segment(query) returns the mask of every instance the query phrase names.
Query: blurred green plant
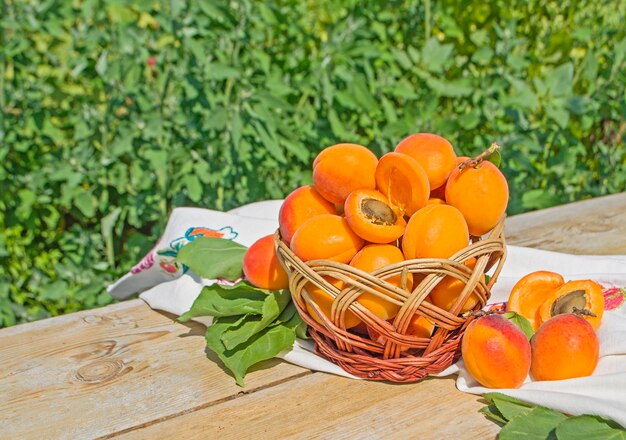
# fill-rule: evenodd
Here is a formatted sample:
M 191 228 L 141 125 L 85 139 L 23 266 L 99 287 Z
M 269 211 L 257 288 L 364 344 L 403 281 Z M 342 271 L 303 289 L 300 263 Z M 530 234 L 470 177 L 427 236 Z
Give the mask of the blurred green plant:
M 279 198 L 311 179 L 310 161 L 324 147 L 342 140 L 361 143 L 381 155 L 410 133 L 429 130 L 449 138 L 459 154 L 474 155 L 496 139 L 504 146 L 503 168 L 511 186 L 510 214 L 625 190 L 626 186 L 626 68 L 625 0 L 604 2 L 564 1 L 366 1 L 314 0 L 181 2 L 105 0 L 5 0 L 0 7 L 0 327 L 109 303 L 103 286 L 130 268 L 155 242 L 173 206 L 192 205 L 222 210 L 260 199 Z

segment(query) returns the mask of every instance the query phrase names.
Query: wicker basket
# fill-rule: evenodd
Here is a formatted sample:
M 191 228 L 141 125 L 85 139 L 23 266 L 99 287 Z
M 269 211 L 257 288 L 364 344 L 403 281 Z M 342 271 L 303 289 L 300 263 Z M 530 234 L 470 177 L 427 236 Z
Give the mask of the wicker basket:
M 276 231 L 275 240 L 278 257 L 289 275 L 289 287 L 297 310 L 309 327 L 309 332 L 314 341 L 317 354 L 339 365 L 346 371 L 358 377 L 397 382 L 416 382 L 428 375 L 439 373 L 458 360 L 460 353 L 460 342 L 465 329 L 475 316 L 470 313 L 459 315 L 459 310 L 474 291 L 480 299 L 474 310 L 483 308 L 490 295 L 490 289 L 496 281 L 506 257 L 506 250 L 502 220 L 485 239 L 475 238 L 471 244 L 448 259 L 414 259 L 387 266 L 369 274 L 348 265 L 326 260 L 304 262 L 294 255 Z M 424 300 L 430 292 L 447 274 L 467 284 L 451 310 L 444 310 Z M 355 300 L 365 291 L 401 306 L 397 315 L 391 323 L 377 317 Z M 405 334 L 411 318 L 416 311 L 436 325 L 430 339 Z M 309 282 L 318 286 L 334 298 L 330 319 L 326 317 L 312 300 L 305 288 Z M 344 313 L 349 309 L 372 330 L 381 336 L 375 340 L 344 328 Z M 427 275 L 411 292 L 405 289 L 408 273 Z M 322 277 L 342 280 L 346 286 L 341 292 Z M 401 274 L 401 286 L 397 287 L 384 280 Z M 496 265 L 492 278 L 485 284 L 482 275 Z M 318 323 L 307 311 L 307 302 L 323 324 Z M 472 258 L 476 258 L 476 265 L 471 269 L 463 263 Z

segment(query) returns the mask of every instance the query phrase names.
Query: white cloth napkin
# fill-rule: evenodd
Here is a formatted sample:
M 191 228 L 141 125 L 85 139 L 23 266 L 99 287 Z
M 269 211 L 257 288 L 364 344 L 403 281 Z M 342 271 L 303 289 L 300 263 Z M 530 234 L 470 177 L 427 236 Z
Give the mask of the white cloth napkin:
M 231 239 L 249 247 L 255 240 L 276 230 L 278 214 L 282 201 L 278 200 L 246 205 L 226 213 L 196 208 L 178 208 L 173 211 L 164 234 L 150 253 L 126 275 L 108 288 L 111 295 L 120 299 L 142 291 L 141 297 L 150 307 L 179 315 L 188 310 L 204 285 L 209 285 L 215 281 L 202 279 L 190 272 L 185 272 L 175 260 L 177 250 L 198 235 L 213 235 Z M 529 377 L 520 389 L 501 389 L 496 391 L 536 404 L 552 408 L 571 415 L 590 414 L 608 417 L 626 427 L 626 306 L 614 311 L 606 312 L 598 332 L 601 358 L 594 374 L 589 377 L 557 381 L 533 381 Z M 537 270 L 549 270 L 562 274 L 566 280 L 577 279 L 592 279 L 608 287 L 626 287 L 626 255 L 600 256 L 572 255 L 513 246 L 508 246 L 508 256 L 502 272 L 492 292 L 491 304 L 506 301 L 512 287 L 522 276 Z M 310 369 L 355 378 L 336 365 L 314 354 L 312 341 L 298 339 L 292 349 L 280 353 L 279 357 L 291 363 Z M 469 375 L 460 361 L 436 376 L 458 374 L 457 386 L 460 391 L 477 394 L 495 391 L 481 386 Z M 197 318 L 205 325 L 211 325 L 211 318 Z

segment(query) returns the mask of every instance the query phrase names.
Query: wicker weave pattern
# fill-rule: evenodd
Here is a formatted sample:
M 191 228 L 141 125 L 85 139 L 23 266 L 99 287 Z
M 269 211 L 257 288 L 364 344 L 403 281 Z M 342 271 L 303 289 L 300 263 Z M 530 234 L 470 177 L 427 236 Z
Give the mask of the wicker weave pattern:
M 441 372 L 457 360 L 460 354 L 460 343 L 463 332 L 474 316 L 458 316 L 462 306 L 474 291 L 480 298 L 475 310 L 484 307 L 490 295 L 490 289 L 496 281 L 506 257 L 506 249 L 503 231 L 504 218 L 484 240 L 477 240 L 448 259 L 414 259 L 387 266 L 370 274 L 350 266 L 328 260 L 302 261 L 282 242 L 278 230 L 274 236 L 278 257 L 288 273 L 291 294 L 299 313 L 307 324 L 318 354 L 341 366 L 344 370 L 356 376 L 376 380 L 387 380 L 395 382 L 416 382 L 430 374 Z M 424 300 L 430 292 L 447 274 L 467 284 L 451 310 L 444 310 Z M 392 324 L 377 317 L 355 300 L 365 291 L 401 307 Z M 417 311 L 436 325 L 431 338 L 422 338 L 406 334 L 410 319 Z M 351 310 L 370 328 L 382 336 L 376 340 L 345 330 L 344 317 L 347 310 Z M 311 298 L 305 287 L 309 282 L 318 286 L 334 298 L 329 320 Z M 411 291 L 406 290 L 406 281 L 410 273 L 426 277 Z M 346 286 L 341 292 L 322 277 L 342 280 Z M 483 283 L 483 274 L 495 266 L 495 272 L 487 284 Z M 397 287 L 385 280 L 401 274 L 401 286 Z M 323 325 L 310 316 L 306 306 L 308 302 Z M 471 269 L 462 263 L 476 257 L 476 265 Z

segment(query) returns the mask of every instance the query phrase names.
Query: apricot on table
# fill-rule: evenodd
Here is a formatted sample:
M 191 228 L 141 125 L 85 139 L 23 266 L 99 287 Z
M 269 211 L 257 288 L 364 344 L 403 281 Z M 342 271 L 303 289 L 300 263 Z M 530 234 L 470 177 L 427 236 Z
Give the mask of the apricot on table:
M 501 315 L 493 314 L 480 317 L 470 323 L 465 332 L 462 342 L 462 356 L 468 372 L 482 385 L 489 388 L 517 388 L 521 386 L 528 375 L 531 367 L 531 347 L 527 338 L 521 329 Z
M 288 276 L 285 270 L 282 266 L 278 258 L 274 244 L 274 234 L 260 238 L 245 253 L 243 259 L 243 271 L 246 279 L 255 286 L 263 289 L 274 290 L 286 289 L 289 285 Z
M 574 314 L 567 313 L 555 316 L 542 324 L 531 340 L 532 358 L 531 373 L 534 380 L 560 380 L 591 375 L 595 369 L 599 358 L 599 341 L 593 328 L 588 321 Z
M 568 282 L 549 292 L 539 309 L 539 313 L 542 323 L 559 314 L 568 313 L 573 313 L 578 311 L 583 312 L 582 317 L 590 323 L 594 330 L 600 326 L 604 310 L 604 297 L 602 291 L 602 286 L 591 280 L 577 280 Z
M 364 240 L 353 232 L 345 218 L 331 214 L 323 214 L 311 218 L 302 224 L 295 233 L 291 241 L 290 247 L 293 253 L 304 261 L 323 259 L 333 260 L 342 263 L 348 263 L 364 245 Z
M 550 271 L 537 271 L 528 274 L 519 280 L 512 289 L 507 304 L 507 310 L 515 312 L 525 317 L 532 326 L 534 331 L 537 331 L 542 321 L 539 311 L 541 306 L 552 291 L 563 285 L 565 281 L 561 275 Z
M 347 221 L 350 226 L 355 233 L 365 240 L 374 243 L 388 243 L 398 239 L 404 232 L 406 225 L 402 212 L 397 208 L 389 203 L 385 197 L 377 191 L 373 190 L 355 190 L 347 197 L 344 207 L 344 214 Z
M 310 282 L 306 284 L 305 289 L 309 294 L 312 300 L 320 309 L 323 314 L 331 321 L 332 316 L 331 313 L 332 309 L 333 297 L 323 289 Z M 347 310 L 344 315 L 344 324 L 346 329 L 352 328 L 360 324 L 361 320 L 351 311 Z M 343 281 L 329 277 L 323 277 L 325 281 L 336 287 L 337 289 L 341 290 L 345 287 L 345 283 Z M 306 307 L 309 314 L 314 320 L 323 325 L 322 321 L 312 306 L 306 301 Z
M 468 227 L 463 216 L 458 209 L 448 205 L 428 205 L 415 213 L 408 222 L 402 241 L 402 249 L 406 259 L 423 258 L 448 258 L 468 245 L 469 239 Z
M 358 144 L 340 143 L 329 147 L 321 151 L 313 162 L 313 179 L 316 190 L 327 200 L 335 204 L 343 204 L 350 193 L 357 189 L 375 189 L 376 184 L 374 175 L 378 161 L 375 155 L 367 148 Z
M 289 244 L 296 230 L 307 220 L 317 215 L 324 214 L 335 214 L 335 208 L 333 204 L 325 199 L 317 192 L 313 186 L 308 185 L 297 188 L 286 197 L 279 211 L 279 225 L 282 240 Z
M 396 206 L 402 211 L 404 215 L 410 216 L 419 209 L 424 206 L 429 197 L 430 191 L 430 185 L 426 173 L 419 163 L 410 156 L 392 152 L 382 156 L 375 171 L 375 179 L 378 190 L 388 199 L 390 203 Z
M 369 273 L 395 263 L 404 261 L 403 253 L 396 247 L 388 244 L 370 244 L 362 248 L 354 257 L 349 265 Z M 370 292 L 364 292 L 359 297 L 357 301 L 375 315 L 384 320 L 388 320 L 396 316 L 400 306 Z M 402 276 L 400 274 L 387 278 L 386 281 L 397 287 L 401 287 Z M 405 287 L 409 292 L 412 287 L 412 275 L 408 274 Z
M 420 164 L 427 174 L 431 190 L 437 189 L 446 183 L 449 175 L 456 163 L 456 155 L 452 146 L 445 138 L 434 134 L 426 133 L 418 133 L 407 137 L 400 142 L 395 148 L 395 152 L 405 154 L 410 156 Z
M 495 165 L 487 161 L 482 161 L 476 165 L 465 167 L 461 172 L 461 166 L 456 166 L 451 172 L 446 185 L 445 198 L 447 203 L 459 209 L 465 218 L 471 235 L 476 236 L 481 236 L 494 228 L 498 223 L 504 214 L 507 206 L 509 195 L 508 185 L 505 177 Z

